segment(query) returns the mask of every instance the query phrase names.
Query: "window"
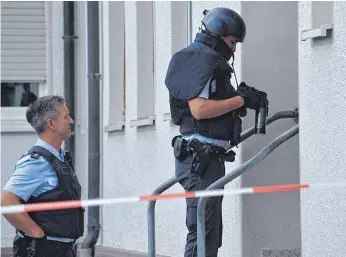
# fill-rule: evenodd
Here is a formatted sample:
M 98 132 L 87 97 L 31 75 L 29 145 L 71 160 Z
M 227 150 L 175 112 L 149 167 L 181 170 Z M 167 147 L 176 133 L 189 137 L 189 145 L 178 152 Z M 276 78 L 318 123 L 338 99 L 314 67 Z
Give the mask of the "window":
M 190 14 L 191 8 L 191 2 L 181 1 L 171 1 L 171 27 L 172 31 L 171 40 L 171 56 L 175 53 L 185 47 L 190 43 L 190 36 L 191 30 L 189 29 L 191 18 Z M 166 100 L 166 111 L 163 116 L 163 121 L 171 120 L 171 115 L 169 107 L 169 102 L 168 89 L 165 98 Z
M 155 109 L 154 76 L 154 58 L 155 54 L 154 49 L 154 15 L 153 10 L 154 6 L 152 1 L 139 1 L 134 3 L 126 3 L 126 6 L 128 17 L 126 13 L 127 30 L 126 31 L 127 46 L 126 51 L 126 78 L 127 96 L 128 102 L 131 98 L 135 101 L 129 102 L 127 106 L 131 108 L 135 117 L 130 120 L 130 127 L 149 126 L 155 124 Z M 130 19 L 137 21 L 133 24 Z M 132 38 L 136 42 L 129 42 Z M 134 47 L 131 49 L 131 44 Z
M 109 2 L 104 2 L 101 4 L 103 20 L 102 22 L 103 30 L 102 36 L 103 50 L 102 56 L 103 60 L 103 71 L 104 77 L 103 81 L 104 85 L 104 94 L 103 94 L 105 106 L 109 106 L 104 113 L 108 118 L 106 116 L 104 131 L 109 132 L 123 130 L 125 123 L 125 111 L 126 107 L 125 96 L 125 43 L 125 9 L 124 2 L 111 1 Z
M 172 54 L 173 54 L 178 51 L 187 46 L 188 42 L 189 32 L 188 26 L 189 20 L 188 7 L 188 3 L 184 1 L 175 1 L 177 2 L 172 1 L 171 4 L 171 12 L 172 34 L 171 40 L 172 46 Z
M 51 93 L 63 94 L 61 87 L 63 75 L 63 41 L 61 37 L 63 34 L 63 27 L 60 20 L 63 16 L 62 2 L 16 1 L 1 2 L 1 132 L 29 132 L 34 131 L 27 122 L 25 117 L 26 107 L 31 102 L 38 97 Z
M 17 82 L 12 83 L 8 83 L 4 82 L 6 83 L 1 83 L 1 106 L 4 107 L 9 107 L 20 106 L 22 107 L 27 106 L 32 102 L 33 102 L 37 99 L 38 95 L 38 88 L 39 84 L 37 83 L 32 83 L 28 82 L 24 83 L 15 83 Z

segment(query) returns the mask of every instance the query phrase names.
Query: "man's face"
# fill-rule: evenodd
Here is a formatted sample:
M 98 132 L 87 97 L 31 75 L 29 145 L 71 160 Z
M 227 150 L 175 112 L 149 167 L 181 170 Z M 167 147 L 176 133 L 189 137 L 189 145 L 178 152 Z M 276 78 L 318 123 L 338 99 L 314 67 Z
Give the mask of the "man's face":
M 53 119 L 52 123 L 54 130 L 58 137 L 64 140 L 68 139 L 71 135 L 72 124 L 74 123 L 73 119 L 70 117 L 68 108 L 64 105 L 62 104 L 57 107 L 57 110 L 59 113 L 58 117 L 54 120 Z
M 226 43 L 231 49 L 235 54 L 236 51 L 236 46 L 238 42 L 238 40 L 234 37 L 230 35 L 228 36 L 223 38 L 223 39 Z

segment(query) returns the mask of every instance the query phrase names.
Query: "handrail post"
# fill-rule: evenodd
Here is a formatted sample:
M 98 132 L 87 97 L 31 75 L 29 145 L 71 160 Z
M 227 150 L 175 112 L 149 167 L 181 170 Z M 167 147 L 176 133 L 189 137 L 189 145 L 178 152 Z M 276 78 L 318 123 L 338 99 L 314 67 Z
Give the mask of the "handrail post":
M 155 257 L 156 253 L 155 248 L 155 207 L 156 201 L 152 200 L 153 201 L 149 201 L 148 206 L 147 212 L 148 230 L 148 257 Z M 153 195 L 160 194 L 177 183 L 177 179 L 173 176 L 172 178 L 168 180 L 160 185 L 154 190 Z
M 149 201 L 148 206 L 147 212 L 148 218 L 148 257 L 155 257 L 155 216 L 155 212 L 154 212 L 156 201 Z

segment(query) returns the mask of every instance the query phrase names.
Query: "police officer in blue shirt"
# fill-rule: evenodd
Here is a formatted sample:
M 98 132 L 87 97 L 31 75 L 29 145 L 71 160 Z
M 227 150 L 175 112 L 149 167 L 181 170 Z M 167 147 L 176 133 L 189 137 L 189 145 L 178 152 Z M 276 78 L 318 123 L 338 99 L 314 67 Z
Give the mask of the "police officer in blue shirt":
M 201 32 L 197 33 L 195 41 L 185 48 L 175 53 L 170 62 L 166 75 L 165 84 L 169 91 L 169 97 L 172 120 L 175 124 L 180 126 L 180 135 L 173 138 L 172 143 L 175 159 L 175 174 L 179 182 L 186 191 L 192 191 L 203 190 L 225 175 L 225 161 L 234 161 L 236 155 L 231 149 L 239 143 L 242 127 L 241 117 L 245 116 L 248 109 L 257 110 L 260 106 L 260 94 L 266 94 L 241 82 L 237 90 L 230 84 L 231 75 L 235 75 L 233 65 L 229 65 L 229 61 L 233 58 L 237 44 L 243 42 L 246 34 L 246 25 L 241 16 L 229 8 L 215 8 L 209 11 L 204 11 Z M 213 197 L 208 200 L 205 213 L 206 243 L 206 257 L 216 257 L 222 244 L 222 197 Z M 188 230 L 184 257 L 197 257 L 197 210 L 198 198 L 186 199 L 186 225 Z
M 1 206 L 28 203 L 38 203 L 71 200 L 80 200 L 81 194 L 81 187 L 75 174 L 70 153 L 61 149 L 62 143 L 71 136 L 71 129 L 74 122 L 70 116 L 64 98 L 56 95 L 50 95 L 39 98 L 28 107 L 26 114 L 27 120 L 38 134 L 38 139 L 35 145 L 16 163 L 14 173 L 1 192 Z M 9 214 L 4 215 L 8 222 L 16 228 L 16 234 L 13 245 L 13 257 L 27 256 L 36 257 L 70 257 L 74 256 L 74 242 L 83 235 L 84 221 L 84 209 L 80 208 L 71 209 Z

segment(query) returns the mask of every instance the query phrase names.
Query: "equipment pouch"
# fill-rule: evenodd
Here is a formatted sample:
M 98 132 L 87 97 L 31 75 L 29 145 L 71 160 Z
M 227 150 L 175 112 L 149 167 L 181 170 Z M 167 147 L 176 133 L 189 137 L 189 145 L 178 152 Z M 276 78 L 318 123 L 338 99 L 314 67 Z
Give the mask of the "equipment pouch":
M 180 111 L 179 113 L 179 108 L 177 106 L 177 102 L 174 98 L 170 96 L 169 98 L 169 102 L 170 106 L 171 116 L 172 120 L 175 125 L 180 125 L 182 117 L 181 116 Z
M 180 161 L 184 161 L 188 154 L 187 151 L 187 141 L 184 139 L 179 135 L 180 136 L 175 136 L 172 140 L 172 145 L 174 153 L 175 158 Z
M 74 168 L 71 152 L 69 150 L 65 150 L 64 153 L 64 157 L 67 161 L 69 165 L 70 165 L 73 170 Z
M 211 157 L 211 146 L 209 145 L 205 145 L 201 144 L 198 140 L 194 139 L 189 143 L 191 149 L 193 149 L 193 156 L 191 166 L 191 172 L 196 174 L 200 176 L 203 176 L 205 172 L 208 165 L 209 158 Z

